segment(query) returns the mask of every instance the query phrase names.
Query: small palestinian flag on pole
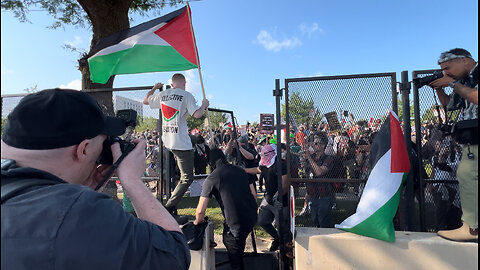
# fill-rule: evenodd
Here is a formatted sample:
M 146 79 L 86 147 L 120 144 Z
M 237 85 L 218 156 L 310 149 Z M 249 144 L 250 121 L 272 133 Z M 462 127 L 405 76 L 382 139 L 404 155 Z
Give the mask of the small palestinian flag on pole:
M 390 112 L 387 118 L 384 122 L 374 140 L 370 154 L 369 165 L 372 169 L 359 202 L 356 213 L 349 217 L 340 224 L 335 225 L 336 228 L 361 235 L 370 237 L 390 242 L 395 242 L 395 233 L 393 223 L 393 219 L 397 210 L 401 193 L 401 185 L 406 178 L 411 166 L 402 130 L 397 116 L 394 112 Z
M 88 60 L 90 71 L 90 79 L 96 83 L 106 83 L 111 75 L 122 74 L 130 74 L 165 71 L 181 71 L 196 68 L 199 66 L 193 29 L 191 25 L 190 9 L 188 5 L 187 6 L 159 18 L 149 21 L 101 39 L 94 47 L 94 51 L 98 51 L 95 55 L 91 56 Z

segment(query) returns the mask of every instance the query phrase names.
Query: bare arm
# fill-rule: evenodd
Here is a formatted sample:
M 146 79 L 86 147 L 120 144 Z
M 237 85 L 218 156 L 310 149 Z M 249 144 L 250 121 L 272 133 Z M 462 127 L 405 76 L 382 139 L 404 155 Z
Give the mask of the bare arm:
M 199 202 L 196 209 L 196 218 L 194 222 L 195 225 L 203 222 L 204 221 L 206 209 L 208 205 L 209 199 L 208 197 L 200 197 Z
M 261 172 L 261 171 L 258 167 L 254 167 L 252 168 L 244 168 L 245 172 L 249 173 L 250 174 L 260 174 Z
M 254 185 L 253 184 L 249 184 L 250 188 L 252 194 L 256 201 L 257 196 Z
M 145 145 L 145 141 L 141 140 L 135 140 L 137 146 L 126 156 L 117 169 L 117 173 L 123 187 L 127 192 L 132 203 L 139 218 L 153 223 L 169 231 L 181 231 L 177 222 L 154 196 L 141 180 L 142 174 L 146 167 L 145 155 L 144 151 Z M 117 160 L 121 155 L 121 151 L 118 143 L 116 143 L 111 146 L 114 160 Z
M 147 92 L 147 93 L 143 101 L 143 104 L 148 105 L 149 105 L 149 101 L 148 100 L 151 95 L 153 95 L 156 89 L 160 89 L 164 86 L 163 85 L 162 83 L 159 83 L 155 84 L 151 90 Z
M 315 176 L 318 177 L 322 176 L 326 173 L 328 172 L 328 168 L 325 166 L 320 166 L 315 162 L 311 156 L 312 155 L 306 155 L 306 157 L 313 169 Z
M 226 146 L 225 150 L 226 154 L 227 152 L 230 156 L 233 150 L 233 141 L 234 143 L 233 135 L 231 135 L 230 139 Z
M 477 105 L 478 105 L 478 90 L 474 88 L 469 87 L 457 82 L 457 83 L 454 84 L 454 91 L 464 98 L 468 101 Z
M 205 111 L 209 105 L 209 101 L 207 99 L 203 99 L 202 104 L 200 108 L 196 110 L 192 116 L 196 118 L 197 118 L 197 119 L 202 117 Z
M 289 188 L 290 182 L 289 184 L 288 176 L 286 175 L 282 175 L 282 189 L 283 195 L 287 194 L 288 190 L 289 192 Z
M 252 160 L 254 159 L 254 155 L 248 151 L 238 144 L 239 148 L 240 151 L 243 156 L 248 160 Z

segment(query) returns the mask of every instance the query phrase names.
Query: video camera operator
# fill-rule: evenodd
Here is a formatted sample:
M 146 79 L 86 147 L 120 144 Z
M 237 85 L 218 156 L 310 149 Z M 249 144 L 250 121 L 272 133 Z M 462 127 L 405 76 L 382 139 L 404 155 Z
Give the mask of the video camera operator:
M 460 116 L 454 126 L 453 135 L 457 142 L 462 144 L 462 158 L 458 167 L 457 176 L 459 182 L 461 203 L 463 213 L 462 218 L 463 223 L 460 228 L 453 230 L 446 230 L 438 231 L 438 235 L 444 238 L 455 241 L 478 241 L 478 65 L 469 52 L 464 49 L 456 48 L 442 53 L 438 61 L 444 76 L 430 83 L 429 86 L 433 87 L 436 91 L 441 104 L 448 110 L 461 110 Z M 451 95 L 447 95 L 443 89 L 449 85 L 454 90 Z
M 61 89 L 49 89 L 25 96 L 9 115 L 3 133 L 1 145 L 1 258 L 1 269 L 188 269 L 190 262 L 190 251 L 178 224 L 141 181 L 142 174 L 146 167 L 145 154 L 146 141 L 137 139 L 130 142 L 119 140 L 110 146 L 111 138 L 122 135 L 127 127 L 121 118 L 105 116 L 97 102 L 89 95 L 81 91 Z M 114 167 L 124 189 L 128 194 L 139 218 L 125 212 L 120 205 L 105 194 L 95 191 L 95 187 L 101 188 L 102 182 L 107 180 Z M 111 165 L 103 164 L 105 149 L 110 150 Z M 129 145 L 128 151 L 123 145 Z

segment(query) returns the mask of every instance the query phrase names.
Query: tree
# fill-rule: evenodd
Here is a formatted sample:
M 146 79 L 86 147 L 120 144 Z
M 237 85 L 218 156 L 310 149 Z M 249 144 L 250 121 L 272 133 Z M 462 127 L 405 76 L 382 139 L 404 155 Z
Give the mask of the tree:
M 7 118 L 2 118 L 1 121 L 1 132 L 0 136 L 3 135 L 3 130 L 6 123 L 7 122 Z
M 314 123 L 317 124 L 323 117 L 318 108 L 315 108 L 314 102 L 312 98 L 304 99 L 301 97 L 299 92 L 293 92 L 289 97 L 289 113 L 293 116 L 294 120 L 297 125 L 306 124 L 310 124 Z M 282 104 L 281 112 L 281 116 L 285 119 L 286 114 L 285 108 L 285 104 Z M 311 110 L 314 116 L 315 117 L 310 117 L 311 115 Z
M 200 118 L 198 118 L 198 119 L 192 116 L 188 115 L 187 118 L 187 126 L 189 130 L 192 130 L 196 128 L 198 129 L 202 129 L 202 127 L 204 124 L 204 120 L 206 117 L 206 113 Z
M 404 121 L 403 108 L 403 103 L 401 98 L 398 98 L 398 116 L 400 121 Z M 411 126 L 413 129 L 414 125 L 414 106 L 413 101 L 410 101 L 410 120 Z
M 162 9 L 168 2 L 172 7 L 184 1 L 180 0 L 118 0 L 114 1 L 108 0 L 39 0 L 35 1 L 27 0 L 1 0 L 1 8 L 4 10 L 11 10 L 20 22 L 29 22 L 27 16 L 30 8 L 41 8 L 48 12 L 55 20 L 50 27 L 54 29 L 68 25 L 83 27 L 91 27 L 93 34 L 89 52 L 83 53 L 78 61 L 78 68 L 82 75 L 82 90 L 89 89 L 108 88 L 112 88 L 115 75 L 111 77 L 106 84 L 93 83 L 90 79 L 90 74 L 87 59 L 97 52 L 94 47 L 100 39 L 129 28 L 130 26 L 129 12 L 133 13 L 137 13 L 143 16 L 149 11 Z M 91 94 L 99 103 L 106 114 L 110 115 L 114 115 L 112 96 L 112 92 L 95 92 Z
M 226 114 L 225 113 L 217 112 L 209 112 L 209 114 L 210 122 L 212 130 L 214 130 L 218 128 L 220 124 L 220 123 L 224 123 L 228 121 L 228 118 Z
M 157 121 L 159 120 L 153 117 L 145 117 L 142 119 L 139 115 L 137 118 L 137 127 L 134 129 L 138 132 L 142 132 L 146 131 L 146 129 L 152 130 L 156 130 L 157 128 Z

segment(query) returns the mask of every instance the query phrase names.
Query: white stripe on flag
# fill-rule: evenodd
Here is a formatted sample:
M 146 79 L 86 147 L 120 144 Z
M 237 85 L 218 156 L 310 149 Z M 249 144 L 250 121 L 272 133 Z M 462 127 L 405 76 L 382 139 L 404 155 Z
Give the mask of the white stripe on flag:
M 391 148 L 385 155 L 380 158 L 374 167 L 367 181 L 355 214 L 349 217 L 340 224 L 335 225 L 336 228 L 351 228 L 362 222 L 373 214 L 389 201 L 395 194 L 400 186 L 401 185 L 404 173 L 391 173 Z
M 123 40 L 119 43 L 105 48 L 101 50 L 91 57 L 90 58 L 103 55 L 107 55 L 116 52 L 121 51 L 132 48 L 135 44 L 148 45 L 171 46 L 171 45 L 154 33 L 157 30 L 167 24 L 163 21 L 162 23 Z

